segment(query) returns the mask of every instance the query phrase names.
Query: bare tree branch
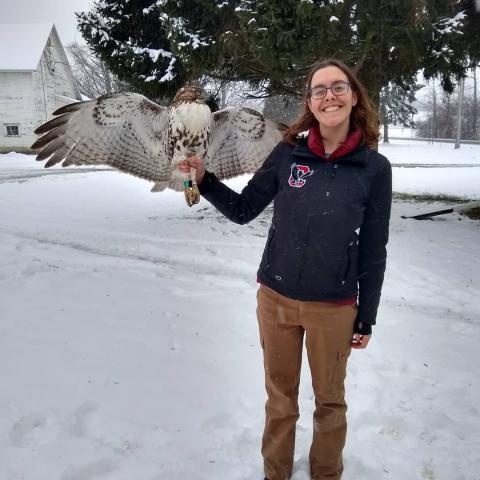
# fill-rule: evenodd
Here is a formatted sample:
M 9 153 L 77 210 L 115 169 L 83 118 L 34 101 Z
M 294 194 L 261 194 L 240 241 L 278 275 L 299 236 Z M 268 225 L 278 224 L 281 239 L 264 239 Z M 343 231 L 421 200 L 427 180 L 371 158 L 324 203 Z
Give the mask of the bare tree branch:
M 132 90 L 128 83 L 121 81 L 109 71 L 105 64 L 90 50 L 88 46 L 79 45 L 76 41 L 67 47 L 73 63 L 72 68 L 76 81 L 81 93 L 88 98 L 96 98 L 103 95 L 121 91 Z

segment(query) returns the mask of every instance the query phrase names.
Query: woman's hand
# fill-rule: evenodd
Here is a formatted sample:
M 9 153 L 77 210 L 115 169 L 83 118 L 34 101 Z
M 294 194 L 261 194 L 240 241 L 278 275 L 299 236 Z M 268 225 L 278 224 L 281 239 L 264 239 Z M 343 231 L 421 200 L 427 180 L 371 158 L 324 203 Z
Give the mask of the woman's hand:
M 370 341 L 371 335 L 362 335 L 358 333 L 354 333 L 351 344 L 353 349 L 365 349 Z
M 205 165 L 202 159 L 193 155 L 190 155 L 184 160 L 177 163 L 177 169 L 183 173 L 189 173 L 193 167 L 196 171 L 196 183 L 199 184 L 202 182 L 205 174 Z

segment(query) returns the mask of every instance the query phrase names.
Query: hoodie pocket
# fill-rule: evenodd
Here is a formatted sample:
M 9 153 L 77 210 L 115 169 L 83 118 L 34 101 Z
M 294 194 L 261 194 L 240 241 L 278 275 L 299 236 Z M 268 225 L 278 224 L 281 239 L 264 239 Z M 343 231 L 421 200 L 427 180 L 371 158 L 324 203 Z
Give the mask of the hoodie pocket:
M 349 241 L 346 246 L 340 264 L 339 272 L 338 276 L 340 285 L 342 286 L 349 282 L 355 276 L 358 269 L 358 235 L 355 233 Z
M 267 241 L 266 248 L 265 247 L 266 257 L 266 268 L 269 268 L 270 266 L 272 255 L 273 241 L 275 236 L 276 226 L 272 224 Z

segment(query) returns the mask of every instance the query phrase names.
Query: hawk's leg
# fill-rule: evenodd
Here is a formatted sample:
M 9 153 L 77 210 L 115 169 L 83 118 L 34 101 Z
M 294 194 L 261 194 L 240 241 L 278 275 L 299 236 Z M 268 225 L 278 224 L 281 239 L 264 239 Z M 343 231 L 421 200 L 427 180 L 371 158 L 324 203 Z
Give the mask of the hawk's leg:
M 186 203 L 190 206 L 194 205 L 199 203 L 200 199 L 200 193 L 197 186 L 196 181 L 196 169 L 191 168 L 190 173 L 186 174 L 184 182 Z

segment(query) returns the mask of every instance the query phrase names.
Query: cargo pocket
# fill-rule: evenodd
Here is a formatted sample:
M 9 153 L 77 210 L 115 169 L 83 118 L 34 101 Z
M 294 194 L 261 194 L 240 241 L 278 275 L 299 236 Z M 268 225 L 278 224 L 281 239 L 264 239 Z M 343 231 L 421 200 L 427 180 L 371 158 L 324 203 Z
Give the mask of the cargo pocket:
M 337 352 L 336 356 L 336 360 L 334 365 L 332 374 L 331 383 L 338 388 L 342 388 L 343 389 L 346 376 L 346 367 L 348 359 L 350 352 Z

